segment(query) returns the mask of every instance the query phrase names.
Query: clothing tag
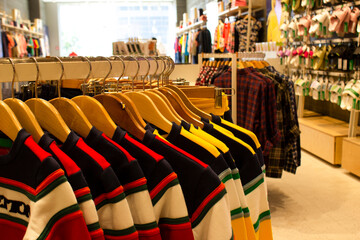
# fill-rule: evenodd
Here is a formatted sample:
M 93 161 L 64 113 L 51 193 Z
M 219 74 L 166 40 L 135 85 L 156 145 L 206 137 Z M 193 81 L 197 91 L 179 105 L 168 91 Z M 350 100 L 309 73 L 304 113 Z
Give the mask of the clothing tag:
M 284 31 L 285 35 L 285 38 L 287 38 L 288 32 L 286 31 Z
M 337 105 L 339 105 L 340 107 L 341 103 L 341 96 L 338 96 L 338 100 Z
M 338 69 L 341 70 L 342 68 L 342 58 L 338 58 Z
M 348 22 L 345 22 L 344 24 L 345 28 L 344 26 L 344 32 L 347 33 L 348 33 Z
M 327 58 L 325 61 L 325 69 L 328 69 L 328 62 L 329 62 Z
M 321 100 L 325 100 L 325 91 L 322 91 L 321 94 Z
M 327 31 L 326 26 L 323 26 L 323 35 L 327 35 Z
M 318 38 L 317 32 L 315 35 L 315 38 Z
M 299 63 L 301 66 L 302 62 L 302 56 L 299 56 Z
M 308 28 L 304 27 L 304 36 L 307 36 L 307 29 Z
M 352 71 L 354 66 L 354 61 L 352 58 L 349 62 L 349 70 Z
M 280 64 L 283 65 L 283 58 L 281 56 L 280 60 Z
M 293 8 L 296 4 L 296 0 L 293 0 L 292 3 Z
M 348 67 L 347 63 L 348 63 L 347 59 L 344 59 L 343 62 L 343 70 L 346 71 L 347 71 L 347 65 Z
M 292 30 L 293 36 L 294 39 L 296 37 L 295 32 L 295 30 Z
M 319 25 L 319 31 L 322 32 L 323 28 L 322 22 L 320 22 Z
M 315 66 L 314 65 L 314 59 L 311 59 L 311 67 Z

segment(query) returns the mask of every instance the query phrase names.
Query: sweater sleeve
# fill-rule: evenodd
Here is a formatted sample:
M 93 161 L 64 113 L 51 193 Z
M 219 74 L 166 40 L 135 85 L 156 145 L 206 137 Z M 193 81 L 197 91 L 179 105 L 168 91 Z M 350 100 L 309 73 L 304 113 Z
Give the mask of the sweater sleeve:
M 28 227 L 23 240 L 38 239 L 66 239 L 70 240 L 81 239 L 91 239 L 83 216 L 71 187 L 66 178 L 63 171 L 52 157 L 47 157 L 42 162 L 37 175 L 38 183 L 35 192 L 34 200 L 30 204 L 30 215 Z

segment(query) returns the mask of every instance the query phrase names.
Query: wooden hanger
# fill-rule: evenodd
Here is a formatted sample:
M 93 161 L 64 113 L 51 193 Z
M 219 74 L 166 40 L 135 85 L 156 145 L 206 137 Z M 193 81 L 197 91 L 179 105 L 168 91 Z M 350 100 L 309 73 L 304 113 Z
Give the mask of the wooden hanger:
M 171 122 L 174 122 L 179 125 L 181 124 L 181 119 L 170 110 L 169 106 L 160 96 L 153 92 L 149 91 L 143 91 L 145 92 L 141 92 L 141 94 L 144 94 L 150 98 L 154 103 L 164 117 Z
M 12 95 L 12 98 L 5 99 L 4 102 L 8 105 L 15 115 L 20 123 L 24 128 L 25 130 L 31 134 L 35 141 L 36 142 L 38 143 L 41 138 L 44 134 L 43 130 L 42 129 L 36 119 L 34 115 L 31 111 L 29 107 L 22 101 L 14 97 L 14 88 L 15 78 L 16 74 L 15 65 L 12 59 L 8 58 L 12 66 L 13 70 L 12 87 L 11 91 Z
M 198 126 L 202 128 L 204 125 L 201 121 L 200 117 L 190 111 L 186 106 L 178 95 L 172 89 L 166 88 L 160 88 L 159 91 L 160 91 L 167 97 L 171 104 L 178 113 L 186 122 L 191 123 L 196 126 Z
M 173 85 L 167 85 L 164 87 L 169 88 L 176 92 L 184 103 L 188 108 L 191 111 L 197 115 L 204 118 L 209 119 L 211 120 L 212 118 L 210 114 L 203 111 L 196 107 L 189 99 L 182 90 Z
M 20 123 L 16 117 L 14 113 L 7 104 L 6 104 L 2 101 L 0 101 L 0 130 L 14 142 L 16 138 L 22 127 Z
M 62 72 L 60 78 L 58 82 L 58 93 L 59 97 L 49 101 L 58 111 L 68 126 L 82 137 L 86 138 L 89 134 L 93 126 L 91 124 L 79 107 L 75 102 L 69 99 L 61 97 L 61 84 L 64 73 L 64 67 L 62 61 L 58 57 L 54 57 L 59 61 L 61 65 Z
M 168 133 L 171 131 L 172 127 L 172 123 L 167 119 L 163 116 L 161 112 L 154 103 L 147 95 L 135 92 L 129 92 L 125 94 L 125 95 L 129 97 L 135 104 L 141 115 L 147 122 L 151 123 Z
M 79 107 L 85 115 L 92 125 L 109 137 L 112 138 L 116 130 L 117 126 L 106 111 L 103 105 L 98 101 L 94 98 L 85 95 L 85 88 L 83 88 L 83 96 L 77 96 L 72 99 Z M 82 59 L 87 61 L 89 65 L 89 72 L 87 76 L 84 81 L 84 87 L 92 72 L 92 67 L 91 63 L 87 57 L 81 57 Z M 111 71 L 112 65 L 108 74 L 104 79 L 104 82 Z M 111 66 L 111 62 L 106 58 L 109 62 Z
M 28 107 L 30 108 L 36 119 L 42 128 L 46 130 L 56 138 L 63 143 L 65 142 L 67 138 L 71 131 L 62 118 L 60 114 L 53 105 L 52 105 L 47 101 L 43 99 L 38 98 L 37 91 L 35 91 L 35 98 L 30 99 L 25 102 Z M 37 75 L 35 83 L 35 89 L 37 89 L 39 77 L 40 74 L 38 64 L 35 58 L 33 59 L 37 68 Z
M 119 93 L 113 93 L 109 94 L 100 94 L 93 97 L 100 102 L 104 107 L 114 122 L 116 124 L 141 141 L 144 137 L 146 132 L 145 128 L 146 124 L 141 117 L 135 105 L 128 97 L 123 94 Z M 138 66 L 138 70 L 136 74 L 137 75 L 139 71 L 139 64 Z M 119 77 L 118 82 L 121 81 Z M 128 57 L 133 59 L 133 57 Z
M 168 133 L 171 131 L 172 127 L 172 123 L 162 115 L 161 111 L 160 111 L 151 99 L 151 98 L 144 94 L 142 94 L 138 92 L 129 92 L 124 95 L 126 95 L 134 102 L 141 115 L 147 122 L 151 123 Z M 147 75 L 142 78 L 146 79 L 148 76 L 150 68 L 150 64 L 148 60 L 145 57 L 145 59 L 148 63 L 149 68 L 146 74 Z
M 153 93 L 155 94 L 153 95 L 159 96 L 165 103 L 174 116 L 181 121 L 185 121 L 176 111 L 172 106 L 170 102 L 163 93 L 156 89 L 150 89 L 150 90 L 145 92 L 145 94 L 150 93 L 148 92 Z M 154 94 L 150 95 L 151 96 Z

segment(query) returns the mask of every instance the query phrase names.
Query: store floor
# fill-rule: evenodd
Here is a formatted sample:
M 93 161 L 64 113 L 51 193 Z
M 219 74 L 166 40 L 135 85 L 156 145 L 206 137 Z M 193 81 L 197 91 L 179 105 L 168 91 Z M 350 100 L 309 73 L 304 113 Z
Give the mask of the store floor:
M 296 175 L 284 173 L 282 179 L 267 178 L 270 209 L 271 211 L 274 240 L 351 240 L 360 239 L 360 179 L 350 174 L 345 170 L 341 168 L 332 166 L 308 153 L 303 151 L 302 154 L 302 165 L 298 170 Z

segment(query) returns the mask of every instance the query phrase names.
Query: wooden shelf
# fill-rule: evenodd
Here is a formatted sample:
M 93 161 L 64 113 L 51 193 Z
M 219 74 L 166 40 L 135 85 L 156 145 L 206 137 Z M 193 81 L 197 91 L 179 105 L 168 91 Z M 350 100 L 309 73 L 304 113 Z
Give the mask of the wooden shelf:
M 360 151 L 360 138 L 345 138 L 343 139 L 342 160 L 342 167 L 352 173 L 360 177 L 360 163 L 359 159 Z
M 24 29 L 19 27 L 16 27 L 12 25 L 6 24 L 5 24 L 0 25 L 4 28 L 6 28 L 22 32 L 29 34 L 34 35 L 41 37 L 44 35 L 41 33 L 36 32 L 29 30 Z
M 318 116 L 320 117 L 299 118 L 299 122 L 301 134 L 301 147 L 306 150 L 319 157 L 327 161 L 332 164 L 337 165 L 341 164 L 342 154 L 342 142 L 343 138 L 347 137 L 348 131 L 348 123 L 326 116 Z
M 193 24 L 192 24 L 189 26 L 182 28 L 177 31 L 177 35 L 181 35 L 193 29 L 195 29 L 199 28 L 207 23 L 203 21 L 201 21 Z
M 239 11 L 241 11 L 241 15 L 245 15 L 248 14 L 248 6 L 237 6 L 239 7 L 232 8 L 224 11 L 220 13 L 218 13 L 218 17 L 221 18 L 225 18 L 231 16 L 235 16 L 237 15 Z M 255 12 L 263 10 L 261 7 L 252 7 L 252 12 Z

